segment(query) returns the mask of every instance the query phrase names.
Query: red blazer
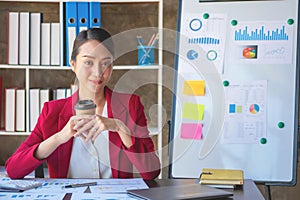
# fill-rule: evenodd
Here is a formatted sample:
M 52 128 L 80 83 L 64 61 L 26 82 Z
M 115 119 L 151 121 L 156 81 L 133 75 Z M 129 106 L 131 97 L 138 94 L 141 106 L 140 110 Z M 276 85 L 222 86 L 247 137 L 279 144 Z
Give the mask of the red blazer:
M 160 174 L 160 161 L 156 155 L 153 142 L 149 136 L 149 132 L 147 128 L 146 118 L 144 112 L 144 108 L 138 96 L 113 92 L 106 87 L 105 94 L 107 102 L 108 118 L 115 118 L 119 119 L 125 123 L 131 131 L 133 144 L 128 150 L 123 144 L 117 132 L 109 131 L 109 149 L 111 169 L 113 178 L 133 178 L 133 164 L 136 168 L 143 179 L 154 179 Z M 60 131 L 66 124 L 74 112 L 73 108 L 79 94 L 75 93 L 73 96 L 65 99 L 56 100 L 45 103 L 35 128 L 25 141 L 21 144 L 14 154 L 7 160 L 5 166 L 9 177 L 14 179 L 18 178 L 22 178 L 30 173 L 46 160 L 48 167 L 50 178 L 66 178 L 68 172 L 73 142 L 73 138 L 58 147 L 49 157 L 44 160 L 39 160 L 34 157 L 34 152 L 40 143 L 54 134 Z

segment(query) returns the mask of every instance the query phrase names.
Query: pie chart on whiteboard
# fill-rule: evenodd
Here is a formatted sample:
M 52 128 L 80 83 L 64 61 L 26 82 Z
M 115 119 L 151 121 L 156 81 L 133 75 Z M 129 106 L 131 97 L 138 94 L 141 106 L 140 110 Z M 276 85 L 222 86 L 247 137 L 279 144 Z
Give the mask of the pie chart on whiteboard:
M 260 108 L 258 104 L 251 104 L 249 110 L 251 114 L 257 114 L 260 110 Z

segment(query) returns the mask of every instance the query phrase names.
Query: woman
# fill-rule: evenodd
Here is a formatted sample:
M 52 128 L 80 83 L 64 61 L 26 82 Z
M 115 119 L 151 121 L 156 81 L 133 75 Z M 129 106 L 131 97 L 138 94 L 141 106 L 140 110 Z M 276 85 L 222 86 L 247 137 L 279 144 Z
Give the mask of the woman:
M 114 53 L 113 41 L 110 34 L 103 29 L 97 28 L 92 28 L 85 31 L 80 32 L 74 42 L 73 50 L 71 58 L 71 68 L 78 80 L 78 91 L 69 98 L 52 101 L 45 103 L 36 125 L 30 136 L 25 140 L 11 157 L 6 161 L 6 170 L 10 178 L 22 178 L 28 174 L 45 161 L 47 162 L 50 178 L 133 178 L 133 166 L 137 169 L 143 179 L 154 179 L 160 174 L 160 162 L 155 153 L 154 146 L 148 131 L 143 107 L 138 96 L 114 92 L 106 86 L 111 76 Z M 91 99 L 96 105 L 96 115 L 74 115 L 74 105 L 78 100 Z

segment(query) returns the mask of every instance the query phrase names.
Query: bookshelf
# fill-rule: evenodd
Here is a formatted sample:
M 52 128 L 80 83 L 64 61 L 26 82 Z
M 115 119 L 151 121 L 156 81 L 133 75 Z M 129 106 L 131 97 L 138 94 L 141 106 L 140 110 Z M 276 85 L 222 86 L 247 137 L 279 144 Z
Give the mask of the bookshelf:
M 163 39 L 163 0 L 108 0 L 90 1 L 80 0 L 76 2 L 101 2 L 101 15 L 102 27 L 106 29 L 113 35 L 118 34 L 123 31 L 127 31 L 130 29 L 148 27 L 155 27 L 159 35 L 159 39 L 155 53 L 155 65 L 143 66 L 137 66 L 137 51 L 129 52 L 117 59 L 114 65 L 113 77 L 115 73 L 117 78 L 112 78 L 115 83 L 118 78 L 130 71 L 134 71 L 155 77 L 156 83 L 150 86 L 151 90 L 155 92 L 154 97 L 151 101 L 157 105 L 155 113 L 156 114 L 154 126 L 149 126 L 150 135 L 156 138 L 156 145 L 159 155 L 161 161 L 162 159 L 162 101 L 162 86 L 163 46 L 162 37 Z M 29 88 L 48 88 L 69 87 L 74 81 L 74 75 L 68 66 L 64 66 L 64 56 L 62 52 L 59 66 L 7 65 L 7 53 L 2 53 L 0 57 L 0 75 L 3 79 L 2 88 L 13 86 L 26 89 L 26 132 L 6 132 L 0 129 L 0 136 L 25 136 L 30 134 L 29 127 Z M 8 12 L 38 12 L 43 13 L 43 22 L 52 23 L 60 23 L 60 51 L 64 52 L 65 48 L 64 42 L 64 5 L 69 0 L 30 0 L 26 1 L 18 0 L 14 1 L 2 0 L 0 3 L 0 16 L 2 24 L 6 25 L 0 31 L 0 48 L 1 52 L 7 52 Z M 147 113 L 152 104 L 148 105 L 147 95 L 143 95 L 142 101 L 145 106 L 145 112 L 148 118 Z M 4 96 L 3 94 L 2 104 L 1 123 L 1 127 L 4 127 L 4 118 L 3 114 L 4 106 Z M 112 16 L 119 21 L 111 21 Z M 145 35 L 146 40 L 152 35 Z M 143 92 L 150 89 L 146 86 Z M 140 18 L 148 20 L 137 20 Z M 137 43 L 137 40 L 131 42 Z

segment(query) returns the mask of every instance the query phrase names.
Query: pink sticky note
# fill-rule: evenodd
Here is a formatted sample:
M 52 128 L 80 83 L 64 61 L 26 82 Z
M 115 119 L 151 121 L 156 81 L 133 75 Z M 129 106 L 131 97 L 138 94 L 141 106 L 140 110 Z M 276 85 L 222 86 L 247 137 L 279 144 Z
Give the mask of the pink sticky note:
M 202 123 L 182 123 L 181 126 L 180 138 L 187 139 L 195 139 L 200 140 L 202 137 Z

